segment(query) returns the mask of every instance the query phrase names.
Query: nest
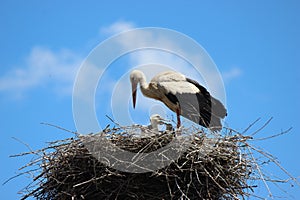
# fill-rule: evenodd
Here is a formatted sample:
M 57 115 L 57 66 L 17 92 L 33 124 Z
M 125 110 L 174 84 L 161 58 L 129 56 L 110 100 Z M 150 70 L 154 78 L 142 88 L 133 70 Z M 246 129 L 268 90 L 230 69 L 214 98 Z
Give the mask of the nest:
M 243 199 L 250 196 L 255 186 L 252 180 L 258 179 L 257 164 L 248 150 L 249 146 L 247 141 L 252 138 L 227 130 L 226 135 L 209 137 L 201 130 L 193 130 L 190 134 L 189 144 L 183 153 L 175 160 L 163 168 L 145 172 L 131 173 L 114 167 L 117 162 L 122 164 L 122 160 L 108 164 L 97 158 L 87 146 L 87 141 L 99 141 L 99 137 L 104 138 L 112 144 L 125 151 L 134 153 L 137 155 L 148 154 L 162 148 L 166 148 L 178 136 L 172 131 L 163 132 L 146 137 L 135 136 L 136 128 L 129 127 L 107 129 L 97 134 L 83 135 L 58 141 L 51 142 L 47 148 L 27 153 L 37 155 L 36 159 L 27 164 L 26 168 L 35 166 L 33 180 L 22 192 L 22 200 L 33 196 L 37 199 L 114 199 L 217 199 Z M 188 136 L 183 134 L 180 138 L 185 138 Z

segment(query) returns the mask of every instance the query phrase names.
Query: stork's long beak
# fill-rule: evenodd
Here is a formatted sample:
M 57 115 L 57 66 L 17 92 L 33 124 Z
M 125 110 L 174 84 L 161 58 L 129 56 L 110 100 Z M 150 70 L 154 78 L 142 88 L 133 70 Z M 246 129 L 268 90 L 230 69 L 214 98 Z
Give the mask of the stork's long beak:
M 161 117 L 159 117 L 160 120 L 164 122 L 170 122 L 170 120 L 165 119 Z
M 137 89 L 137 83 L 133 82 L 132 83 L 132 94 L 133 108 L 135 108 L 136 103 Z
M 162 125 L 170 122 L 170 120 L 167 120 L 159 116 L 159 124 Z

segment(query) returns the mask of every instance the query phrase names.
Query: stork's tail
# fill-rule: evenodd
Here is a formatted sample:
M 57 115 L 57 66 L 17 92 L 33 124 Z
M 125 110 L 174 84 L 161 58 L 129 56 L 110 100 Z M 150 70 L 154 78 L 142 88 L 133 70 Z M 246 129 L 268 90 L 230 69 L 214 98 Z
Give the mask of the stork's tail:
M 209 125 L 209 129 L 214 132 L 219 131 L 222 129 L 221 119 L 218 117 L 214 115 L 211 115 L 211 120 Z
M 212 116 L 215 115 L 215 116 L 223 119 L 226 115 L 227 117 L 227 111 L 223 104 L 218 100 L 213 97 L 211 97 L 211 102 Z M 211 119 L 212 121 L 214 120 L 212 119 Z

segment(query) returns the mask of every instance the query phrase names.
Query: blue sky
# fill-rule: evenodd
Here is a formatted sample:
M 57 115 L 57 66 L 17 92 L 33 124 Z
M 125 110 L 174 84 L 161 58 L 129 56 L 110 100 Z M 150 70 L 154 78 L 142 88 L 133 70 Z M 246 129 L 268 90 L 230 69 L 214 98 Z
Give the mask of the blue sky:
M 2 28 L 0 34 L 0 103 L 1 115 L 0 137 L 1 145 L 0 152 L 1 166 L 0 183 L 16 174 L 18 168 L 28 162 L 30 158 L 9 158 L 9 155 L 27 151 L 26 147 L 11 137 L 15 137 L 36 149 L 43 147 L 46 142 L 71 136 L 70 134 L 40 124 L 40 122 L 52 123 L 71 130 L 75 130 L 72 111 L 72 89 L 75 75 L 81 64 L 93 48 L 114 33 L 132 27 L 160 27 L 172 29 L 184 33 L 202 45 L 216 64 L 224 79 L 228 112 L 225 124 L 237 130 L 243 130 L 253 121 L 261 116 L 261 120 L 255 127 L 257 128 L 272 116 L 272 121 L 257 137 L 269 136 L 293 126 L 289 134 L 277 138 L 254 143 L 277 157 L 288 171 L 295 176 L 300 176 L 299 142 L 300 122 L 298 114 L 300 110 L 300 81 L 300 38 L 300 4 L 297 0 L 277 1 L 231 1 L 198 1 L 180 2 L 155 0 L 150 3 L 142 3 L 138 1 L 111 1 L 107 2 L 89 1 L 82 3 L 70 1 L 51 1 L 46 2 L 36 1 L 4 1 L 0 3 L 0 20 Z M 31 180 L 25 177 L 20 177 L 0 187 L 0 191 L 3 199 L 19 199 L 18 191 Z M 291 187 L 287 184 L 282 187 L 296 199 L 300 197 L 299 186 Z M 267 197 L 266 188 L 262 186 L 255 192 Z M 278 169 L 270 166 L 271 173 L 279 173 Z M 113 64 L 117 67 L 123 63 L 122 59 Z M 101 112 L 98 108 L 97 115 L 101 119 Z M 273 187 L 275 195 L 278 189 Z M 287 177 L 280 173 L 281 177 Z

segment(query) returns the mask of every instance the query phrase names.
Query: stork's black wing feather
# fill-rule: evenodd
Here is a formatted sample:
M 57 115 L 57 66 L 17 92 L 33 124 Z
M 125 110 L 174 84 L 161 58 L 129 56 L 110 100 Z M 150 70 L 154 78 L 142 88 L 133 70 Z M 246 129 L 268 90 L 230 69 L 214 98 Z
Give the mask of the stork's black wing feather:
M 196 81 L 188 78 L 186 78 L 186 80 L 196 86 L 200 91 L 203 95 L 205 97 L 211 102 L 211 112 L 213 116 L 223 118 L 226 116 L 227 116 L 227 111 L 223 104 L 217 99 L 211 96 L 209 92 L 201 85 Z
M 194 93 L 196 94 L 190 93 L 183 93 L 181 94 L 176 94 L 180 107 L 181 115 L 186 118 L 189 119 L 194 122 L 208 128 L 212 125 L 211 122 L 211 108 L 210 101 L 205 96 L 200 93 Z
M 208 92 L 206 88 L 201 85 L 196 81 L 192 79 L 188 78 L 186 78 L 186 81 L 193 84 L 194 85 L 198 88 L 203 95 L 203 96 L 208 98 L 210 97 L 210 93 Z
M 181 115 L 186 118 L 205 127 L 210 128 L 213 130 L 220 130 L 222 126 L 221 122 L 221 118 L 223 118 L 227 115 L 227 111 L 221 102 L 210 95 L 206 88 L 199 84 L 198 82 L 188 78 L 186 78 L 186 81 L 192 84 L 198 88 L 200 92 L 194 93 L 181 93 L 176 94 L 176 98 L 179 103 L 181 111 Z M 171 98 L 175 99 L 174 97 Z
M 175 105 L 178 103 L 179 103 L 178 98 L 175 96 L 177 95 L 175 95 L 170 92 L 165 94 L 168 99 Z
M 221 118 L 225 117 L 226 113 L 226 110 L 221 102 L 211 96 L 209 92 L 202 86 L 197 82 L 191 79 L 187 78 L 180 81 L 174 82 L 170 81 L 166 81 L 158 82 L 157 86 L 160 90 L 165 92 L 164 94 L 173 105 L 178 105 L 180 109 L 180 114 L 184 117 L 196 123 L 213 130 L 220 130 L 222 126 L 221 123 Z M 165 103 L 169 108 L 175 112 L 174 107 L 169 105 L 171 104 Z

